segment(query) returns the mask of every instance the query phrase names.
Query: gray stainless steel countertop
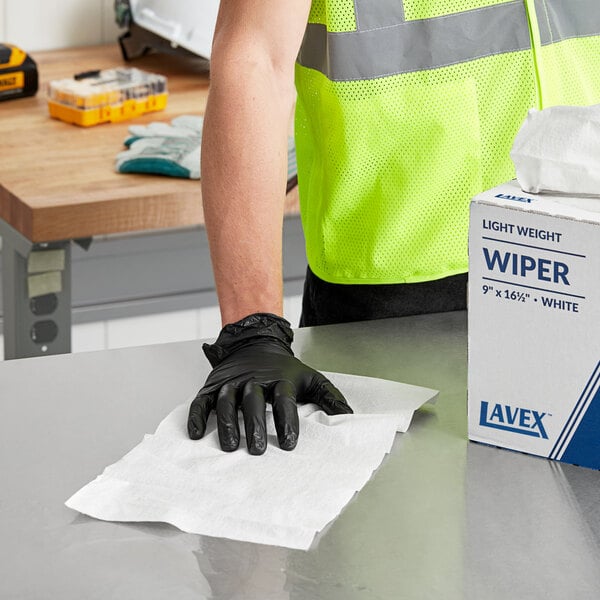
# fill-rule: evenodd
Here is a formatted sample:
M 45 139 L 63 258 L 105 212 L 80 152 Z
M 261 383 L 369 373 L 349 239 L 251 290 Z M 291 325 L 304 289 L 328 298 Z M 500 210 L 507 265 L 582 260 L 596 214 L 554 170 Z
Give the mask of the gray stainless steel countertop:
M 307 552 L 186 534 L 166 524 L 111 524 L 82 516 L 64 507 L 64 500 L 139 442 L 175 406 L 191 398 L 209 371 L 199 341 L 13 361 L 0 364 L 0 599 L 163 599 L 356 600 L 453 598 L 484 599 L 600 599 L 600 472 L 466 442 L 466 314 L 452 313 L 298 330 L 295 343 L 296 353 L 316 368 L 381 377 L 440 389 L 437 405 L 419 410 L 408 433 L 398 435 L 394 447 L 372 479 Z

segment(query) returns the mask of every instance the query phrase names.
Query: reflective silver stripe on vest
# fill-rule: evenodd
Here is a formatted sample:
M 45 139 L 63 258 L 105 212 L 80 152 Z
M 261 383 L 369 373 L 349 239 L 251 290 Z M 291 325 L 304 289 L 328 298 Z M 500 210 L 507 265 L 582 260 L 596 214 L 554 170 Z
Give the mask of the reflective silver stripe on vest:
M 325 26 L 320 24 L 308 24 L 298 58 L 298 64 L 319 71 L 334 81 L 364 80 L 404 73 L 437 68 L 496 54 L 525 50 L 531 47 L 527 17 L 523 0 L 428 19 L 402 22 L 392 26 L 375 29 L 349 32 L 328 32 Z
M 600 35 L 600 0 L 535 0 L 535 5 L 542 46 L 573 38 Z
M 396 25 L 405 21 L 404 2 L 401 0 L 354 0 L 355 13 L 357 29 L 360 31 Z

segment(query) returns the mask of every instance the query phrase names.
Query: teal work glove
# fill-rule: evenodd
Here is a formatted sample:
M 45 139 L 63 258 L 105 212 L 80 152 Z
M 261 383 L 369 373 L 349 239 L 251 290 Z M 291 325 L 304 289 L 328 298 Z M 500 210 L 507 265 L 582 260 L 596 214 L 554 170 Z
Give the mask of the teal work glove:
M 121 173 L 148 173 L 195 179 L 200 179 L 200 150 L 203 122 L 202 116 L 183 115 L 172 120 L 170 124 L 162 122 L 154 122 L 147 125 L 133 125 L 129 127 L 130 136 L 123 142 L 127 149 L 116 156 L 116 170 Z M 296 150 L 293 137 L 288 138 L 288 191 L 297 184 Z
M 116 158 L 116 171 L 123 173 L 151 173 L 185 178 L 200 179 L 200 152 L 203 118 L 198 116 L 185 115 L 173 119 L 170 125 L 162 122 L 155 122 L 146 126 L 134 125 L 128 128 L 131 135 L 123 142 L 128 149 L 118 154 Z
M 132 143 L 142 138 L 158 138 L 162 137 L 173 138 L 195 138 L 200 142 L 203 126 L 203 116 L 183 115 L 172 120 L 170 124 L 163 122 L 153 122 L 148 125 L 132 125 L 128 128 L 131 135 L 124 142 L 125 146 L 130 147 Z

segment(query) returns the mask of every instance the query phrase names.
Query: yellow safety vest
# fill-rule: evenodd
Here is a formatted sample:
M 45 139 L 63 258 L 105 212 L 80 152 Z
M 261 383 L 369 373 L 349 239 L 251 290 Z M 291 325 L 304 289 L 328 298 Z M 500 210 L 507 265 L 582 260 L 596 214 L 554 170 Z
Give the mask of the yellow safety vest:
M 600 103 L 600 0 L 314 0 L 296 68 L 297 99 L 296 137 L 301 208 L 309 266 L 319 278 L 336 283 L 395 283 L 427 281 L 467 271 L 468 203 L 475 194 L 515 177 L 509 153 L 515 135 L 529 108 L 565 104 L 579 105 Z

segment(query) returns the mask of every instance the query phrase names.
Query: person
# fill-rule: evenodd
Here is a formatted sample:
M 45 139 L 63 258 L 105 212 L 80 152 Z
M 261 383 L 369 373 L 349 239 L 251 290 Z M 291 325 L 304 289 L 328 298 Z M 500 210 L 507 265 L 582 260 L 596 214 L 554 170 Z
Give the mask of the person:
M 271 402 L 280 447 L 291 451 L 298 441 L 297 402 L 314 402 L 330 414 L 352 412 L 342 394 L 322 375 L 292 356 L 292 330 L 282 316 L 282 227 L 288 126 L 294 103 L 301 211 L 309 266 L 304 290 L 301 325 L 311 325 L 461 309 L 466 308 L 468 206 L 472 196 L 515 176 L 508 149 L 529 108 L 561 104 L 590 104 L 600 101 L 600 10 L 596 2 L 475 0 L 459 0 L 449 5 L 438 0 L 256 0 L 222 0 L 213 45 L 210 89 L 203 136 L 202 179 L 205 219 L 224 329 L 215 343 L 204 348 L 213 370 L 189 409 L 188 432 L 194 440 L 204 436 L 208 415 L 215 410 L 221 448 L 229 452 L 239 447 L 238 409 L 242 409 L 249 453 L 262 454 L 266 448 L 265 403 Z

